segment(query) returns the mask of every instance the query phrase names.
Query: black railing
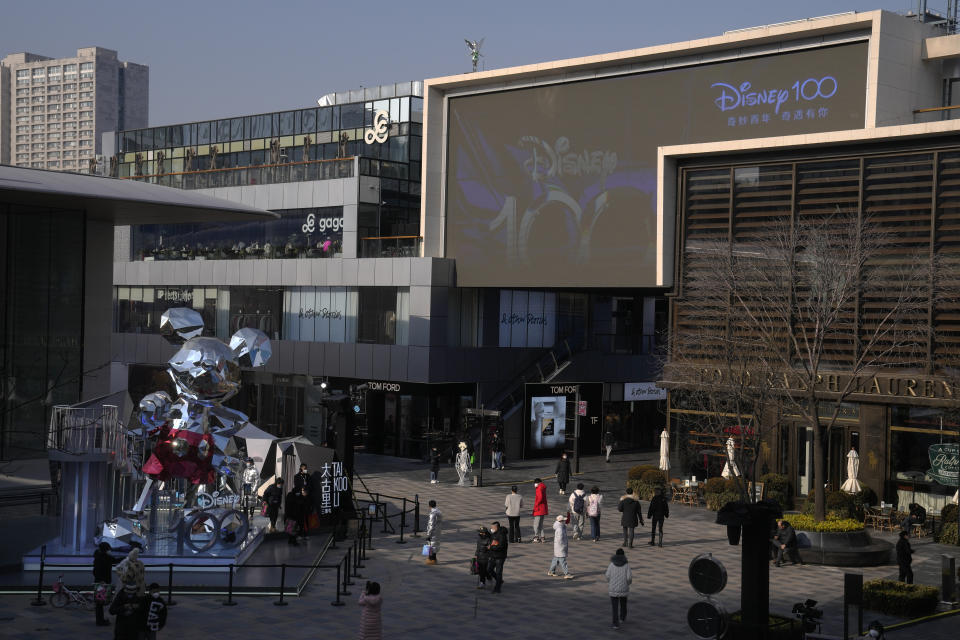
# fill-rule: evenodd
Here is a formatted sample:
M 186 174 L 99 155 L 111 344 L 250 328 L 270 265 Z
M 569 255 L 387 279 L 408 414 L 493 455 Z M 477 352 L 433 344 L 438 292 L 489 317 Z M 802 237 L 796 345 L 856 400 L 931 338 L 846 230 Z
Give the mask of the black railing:
M 342 606 L 341 596 L 352 595 L 347 588 L 354 584 L 351 578 L 362 578 L 358 570 L 365 567 L 363 563 L 367 558 L 367 551 L 372 549 L 371 541 L 372 520 L 362 513 L 356 534 L 337 563 L 314 562 L 309 564 L 287 563 L 245 563 L 241 565 L 160 563 L 144 563 L 144 569 L 167 569 L 168 574 L 167 593 L 167 605 L 177 604 L 173 599 L 175 574 L 178 569 L 188 571 L 199 569 L 228 569 L 229 575 L 225 606 L 233 605 L 234 588 L 233 577 L 236 568 L 281 569 L 279 585 L 266 585 L 255 591 L 244 591 L 244 595 L 280 596 L 274 605 L 285 606 L 289 603 L 284 599 L 288 595 L 300 595 L 297 589 L 288 589 L 286 582 L 286 569 L 308 569 L 307 574 L 300 584 L 307 584 L 318 570 L 336 570 L 335 595 L 330 604 L 334 606 Z M 86 565 L 46 563 L 46 545 L 41 548 L 40 566 L 36 596 L 32 603 L 35 607 L 46 604 L 42 594 L 53 592 L 44 588 L 44 573 L 48 569 L 92 570 L 92 564 Z M 328 549 L 336 549 L 334 531 L 328 544 Z

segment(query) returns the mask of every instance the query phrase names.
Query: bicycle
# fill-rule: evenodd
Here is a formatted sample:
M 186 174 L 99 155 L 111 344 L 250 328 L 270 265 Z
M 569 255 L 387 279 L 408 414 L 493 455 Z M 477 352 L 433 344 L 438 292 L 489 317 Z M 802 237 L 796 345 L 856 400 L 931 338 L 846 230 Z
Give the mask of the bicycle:
M 58 608 L 62 608 L 71 604 L 75 604 L 79 605 L 86 610 L 91 610 L 95 606 L 93 592 L 81 592 L 73 590 L 64 584 L 62 573 L 52 587 L 53 593 L 50 599 L 51 605 Z

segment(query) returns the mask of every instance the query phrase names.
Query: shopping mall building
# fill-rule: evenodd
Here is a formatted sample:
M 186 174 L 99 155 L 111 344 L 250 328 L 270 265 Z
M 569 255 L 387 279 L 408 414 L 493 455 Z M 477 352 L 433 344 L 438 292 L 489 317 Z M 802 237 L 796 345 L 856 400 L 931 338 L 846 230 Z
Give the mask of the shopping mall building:
M 854 207 L 886 218 L 890 232 L 907 234 L 920 256 L 957 250 L 953 186 L 960 150 L 952 108 L 960 40 L 940 21 L 878 11 L 844 14 L 735 31 L 701 40 L 335 94 L 306 109 L 120 132 L 113 137 L 116 176 L 193 189 L 280 213 L 280 220 L 223 226 L 207 224 L 133 226 L 116 230 L 113 360 L 128 367 L 132 395 L 150 389 L 170 349 L 155 332 L 161 311 L 182 303 L 202 310 L 212 333 L 227 335 L 241 325 L 262 327 L 277 343 L 266 373 L 251 373 L 245 405 L 258 424 L 279 434 L 320 432 L 335 413 L 328 389 L 347 394 L 370 451 L 420 457 L 431 443 L 450 443 L 464 429 L 466 408 L 501 410 L 508 457 L 552 455 L 576 442 L 584 452 L 597 452 L 608 428 L 622 448 L 652 447 L 664 426 L 670 425 L 675 447 L 686 437 L 682 407 L 674 407 L 659 382 L 665 334 L 679 327 L 675 296 L 685 276 L 682 256 L 692 239 L 730 237 L 766 216 L 817 206 Z M 833 463 L 854 444 L 861 449 L 863 480 L 878 490 L 896 492 L 896 479 L 923 466 L 930 441 L 957 437 L 952 391 L 927 395 L 914 390 L 945 389 L 939 376 L 960 333 L 952 301 L 930 300 L 930 314 L 938 320 L 921 370 L 886 367 L 883 379 L 916 380 L 853 398 L 829 444 Z M 808 484 L 810 447 L 804 427 L 786 420 L 777 428 L 768 467 L 790 474 L 797 492 Z

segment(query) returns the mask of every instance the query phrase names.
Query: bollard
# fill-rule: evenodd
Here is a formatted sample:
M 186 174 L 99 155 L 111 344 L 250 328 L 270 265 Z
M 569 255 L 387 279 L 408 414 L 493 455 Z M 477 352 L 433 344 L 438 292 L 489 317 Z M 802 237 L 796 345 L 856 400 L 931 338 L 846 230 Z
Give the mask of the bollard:
M 42 596 L 43 579 L 45 567 L 46 544 L 41 547 L 40 566 L 36 598 L 31 603 L 32 606 L 44 606 L 46 603 Z
M 225 606 L 236 606 L 238 603 L 232 600 L 233 581 L 234 575 L 234 566 L 232 563 L 229 567 L 228 594 L 228 599 L 222 604 Z
M 360 538 L 361 550 L 361 556 L 363 560 L 367 560 L 366 551 L 366 523 L 365 518 L 361 524 L 361 528 L 358 532 Z
M 344 603 L 340 599 L 340 589 L 341 571 L 339 563 L 337 566 L 337 577 L 335 587 L 336 596 L 334 601 L 330 603 L 332 607 L 333 606 L 344 606 Z
M 167 605 L 170 606 L 176 605 L 176 602 L 172 598 L 173 577 L 174 571 L 174 564 L 169 562 L 168 569 L 168 588 Z
M 414 519 L 413 530 L 412 537 L 419 537 L 419 524 L 420 510 L 419 499 L 418 494 L 415 494 L 414 501 Z
M 404 537 L 405 520 L 407 499 L 404 496 L 400 520 L 400 537 L 396 544 L 406 544 Z
M 354 561 L 355 577 L 361 577 L 356 570 L 360 568 L 366 568 L 361 562 L 361 555 L 360 551 L 362 544 L 360 538 L 354 538 L 353 544 L 354 546 Z
M 337 547 L 336 543 L 337 535 L 337 520 L 335 517 L 334 526 L 331 538 L 331 542 L 328 548 L 331 549 L 336 549 Z
M 371 522 L 371 526 L 368 527 L 367 532 L 368 539 L 367 544 L 367 548 L 372 551 L 374 547 L 372 543 L 372 520 Z
M 351 592 L 347 590 L 348 583 L 349 579 L 349 575 L 343 575 L 343 580 L 341 594 L 345 596 L 351 595 Z M 346 559 L 346 555 L 338 565 L 338 576 L 341 576 L 340 568 L 343 564 Z M 343 573 L 349 573 L 348 571 Z
M 348 548 L 345 555 L 343 559 L 344 565 L 345 574 L 344 585 L 347 586 L 354 584 L 351 578 L 351 565 L 352 559 L 351 554 L 351 550 L 352 549 Z
M 281 577 L 280 592 L 280 596 L 279 600 L 274 603 L 275 606 L 286 606 L 289 604 L 284 601 L 285 575 L 286 568 L 286 564 L 281 564 Z

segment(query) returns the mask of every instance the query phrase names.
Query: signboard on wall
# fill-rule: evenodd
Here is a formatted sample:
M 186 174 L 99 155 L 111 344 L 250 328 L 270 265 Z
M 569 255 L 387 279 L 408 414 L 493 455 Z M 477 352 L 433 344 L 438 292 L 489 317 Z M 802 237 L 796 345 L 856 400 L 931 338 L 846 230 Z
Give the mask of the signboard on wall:
M 499 336 L 499 347 L 527 347 L 531 348 L 552 347 L 556 340 L 557 294 L 553 292 L 514 290 L 500 290 Z
M 623 401 L 645 401 L 650 400 L 654 401 L 666 399 L 667 393 L 666 389 L 658 388 L 654 382 L 642 382 L 638 383 L 624 383 Z
M 656 286 L 658 231 L 656 216 L 657 148 L 668 145 L 864 128 L 868 44 L 861 42 L 627 75 L 620 75 L 456 97 L 449 99 L 446 180 L 446 257 L 456 259 L 458 287 L 481 287 L 627 287 Z
M 960 452 L 956 443 L 948 444 L 934 444 L 929 446 L 928 454 L 931 467 L 927 472 L 928 477 L 945 486 L 957 486 L 960 475 Z
M 579 414 L 581 442 L 600 432 L 603 383 L 558 383 L 554 384 L 527 384 L 525 390 L 524 435 L 527 455 L 557 455 L 566 445 L 568 436 L 573 437 L 574 416 Z

